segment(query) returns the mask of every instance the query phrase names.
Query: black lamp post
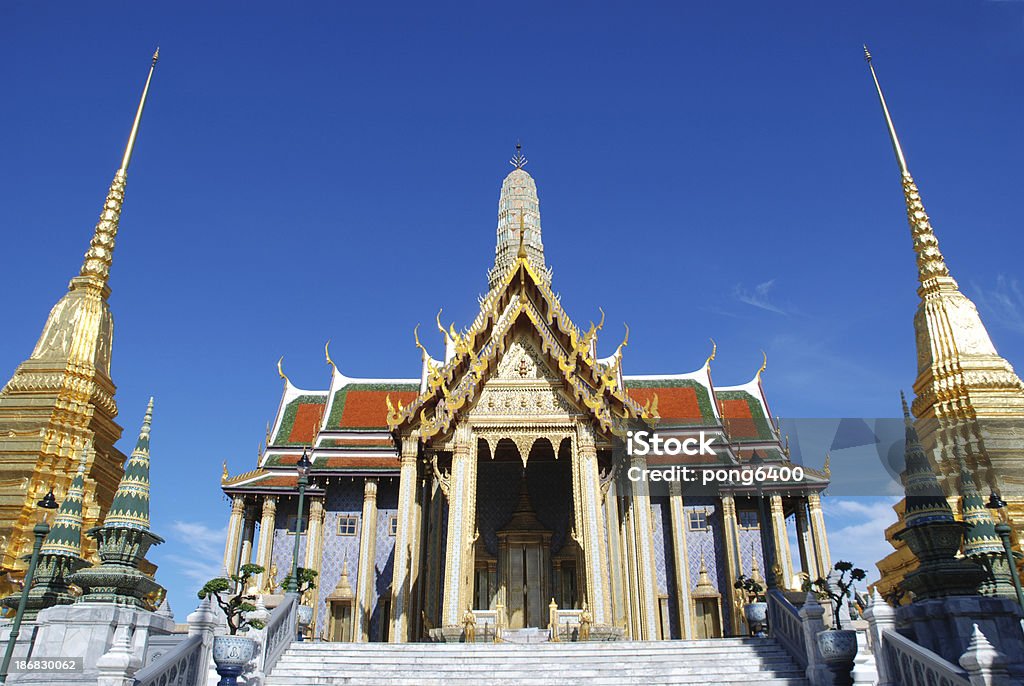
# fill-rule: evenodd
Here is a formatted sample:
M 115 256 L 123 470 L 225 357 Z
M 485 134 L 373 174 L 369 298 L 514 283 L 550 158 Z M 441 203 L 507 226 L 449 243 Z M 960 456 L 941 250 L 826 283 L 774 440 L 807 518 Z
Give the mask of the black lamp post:
M 999 521 L 995 526 L 995 532 L 1001 538 L 1018 602 L 1024 609 L 1024 591 L 1022 591 L 1021 581 L 1018 572 L 1015 558 L 1012 549 L 1010 537 L 1011 528 L 1004 520 L 1002 513 L 1007 504 L 996 491 L 992 491 L 986 507 L 999 512 Z
M 298 503 L 294 534 L 295 534 L 291 574 L 284 590 L 290 593 L 295 593 L 298 589 L 298 566 L 299 548 L 305 491 L 308 484 L 308 478 L 312 464 L 309 459 L 305 448 L 296 466 L 298 477 Z
M 37 524 L 33 527 L 34 543 L 29 566 L 25 576 L 21 595 L 0 669 L 0 683 L 6 683 L 10 664 L 19 634 L 22 621 L 43 541 L 50 532 L 49 518 L 58 506 L 51 488 L 44 498 L 37 502 Z

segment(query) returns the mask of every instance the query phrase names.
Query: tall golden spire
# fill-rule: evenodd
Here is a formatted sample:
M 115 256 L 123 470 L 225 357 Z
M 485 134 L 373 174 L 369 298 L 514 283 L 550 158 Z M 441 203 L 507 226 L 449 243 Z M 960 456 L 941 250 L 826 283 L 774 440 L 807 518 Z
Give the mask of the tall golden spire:
M 159 47 L 154 53 L 120 167 L 116 173 L 109 189 L 100 218 L 97 224 L 79 276 L 86 278 L 88 284 L 95 287 L 104 288 L 108 281 L 115 240 L 119 224 L 121 208 L 123 203 L 127 172 L 133 152 L 155 67 L 159 57 Z
M 72 279 L 69 288 L 51 310 L 31 356 L 20 364 L 12 377 L 0 390 L 0 463 L 0 551 L 0 571 L 24 568 L 23 557 L 31 548 L 36 494 L 52 486 L 69 487 L 77 469 L 71 457 L 87 443 L 94 447 L 85 482 L 83 515 L 86 529 L 98 523 L 100 515 L 110 506 L 122 474 L 125 457 L 115 446 L 123 431 L 117 423 L 116 387 L 110 376 L 113 318 L 108 301 L 108 279 L 124 195 L 127 170 L 135 146 L 158 54 L 154 54 L 120 165 L 111 184 L 79 275 Z M 4 483 L 18 484 L 27 479 L 28 491 Z M 87 540 L 85 548 L 95 548 L 95 543 Z M 0 596 L 6 592 L 0 581 Z
M 873 66 L 871 54 L 865 44 L 864 48 L 865 58 L 874 82 L 902 179 L 908 219 L 911 229 L 914 249 L 917 257 L 918 277 L 921 284 L 919 291 L 922 295 L 927 291 L 944 286 L 955 290 L 957 285 L 950 275 L 916 185 L 910 173 L 879 81 Z

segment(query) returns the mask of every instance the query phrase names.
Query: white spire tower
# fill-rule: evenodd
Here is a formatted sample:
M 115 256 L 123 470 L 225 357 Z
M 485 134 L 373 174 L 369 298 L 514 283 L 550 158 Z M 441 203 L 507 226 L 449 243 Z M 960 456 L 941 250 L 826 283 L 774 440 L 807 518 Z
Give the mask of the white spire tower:
M 521 145 L 517 142 L 515 155 L 510 161 L 514 169 L 503 180 L 499 201 L 495 266 L 489 271 L 489 288 L 493 289 L 516 261 L 522 232 L 522 242 L 529 262 L 546 283 L 550 283 L 551 274 L 544 262 L 538 195 L 533 177 L 523 169 L 528 161 L 522 153 Z

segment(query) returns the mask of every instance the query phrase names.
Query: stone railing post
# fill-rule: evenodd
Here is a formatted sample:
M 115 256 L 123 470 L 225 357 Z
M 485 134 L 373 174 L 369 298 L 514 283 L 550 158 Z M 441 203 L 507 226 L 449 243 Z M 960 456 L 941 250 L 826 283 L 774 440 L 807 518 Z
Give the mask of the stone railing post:
M 996 650 L 975 623 L 967 651 L 959 658 L 959 663 L 968 673 L 971 686 L 1010 686 L 1011 682 L 1009 673 L 1006 668 L 1007 660 L 1006 656 Z
M 264 662 L 266 653 L 267 629 L 256 629 L 250 626 L 244 635 L 256 641 L 257 646 L 254 659 L 248 664 L 244 673 L 246 686 L 262 686 L 265 682 L 267 676 Z M 265 606 L 262 596 L 258 596 L 255 602 L 256 610 L 247 613 L 246 618 L 260 620 L 266 624 L 270 614 Z
M 141 656 L 135 654 L 132 648 L 131 635 L 131 627 L 127 624 L 121 624 L 116 628 L 111 648 L 98 659 L 96 665 L 98 672 L 97 686 L 133 686 L 135 680 L 134 675 L 141 665 Z
M 819 632 L 825 629 L 823 618 L 824 610 L 813 593 L 809 591 L 799 613 L 803 632 L 804 646 L 807 657 L 806 676 L 813 686 L 831 686 L 833 682 L 833 677 L 819 654 L 816 637 Z
M 878 686 L 896 686 L 884 654 L 884 631 L 889 630 L 895 631 L 895 611 L 881 596 L 876 587 L 872 592 L 870 601 L 863 614 L 869 625 L 868 630 L 870 646 L 875 662 L 875 667 L 878 677 Z
M 188 636 L 200 635 L 202 643 L 197 668 L 197 681 L 196 686 L 206 686 L 209 674 L 213 667 L 212 660 L 212 649 L 215 632 L 219 624 L 217 614 L 212 610 L 209 596 L 202 600 L 195 610 L 187 616 Z
M 852 671 L 853 686 L 874 686 L 878 681 L 878 674 L 873 653 L 869 650 L 867 630 L 861 627 L 857 632 L 857 654 L 854 660 L 854 667 Z

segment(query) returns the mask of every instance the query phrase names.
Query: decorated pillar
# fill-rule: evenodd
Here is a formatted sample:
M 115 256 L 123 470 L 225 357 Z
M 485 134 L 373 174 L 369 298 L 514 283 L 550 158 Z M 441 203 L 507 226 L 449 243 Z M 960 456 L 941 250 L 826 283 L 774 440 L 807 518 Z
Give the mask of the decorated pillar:
M 397 522 L 392 580 L 391 627 L 389 634 L 390 642 L 406 642 L 410 640 L 409 629 L 411 624 L 412 560 L 416 555 L 419 541 L 416 512 L 417 488 L 417 462 L 419 450 L 419 435 L 415 432 L 403 438 L 401 448 L 401 459 Z
M 251 508 L 247 508 L 243 520 L 243 531 L 238 566 L 251 563 L 252 561 L 253 546 L 256 526 L 255 511 Z
M 821 572 L 818 568 L 813 544 L 810 535 L 806 505 L 806 500 L 801 499 L 796 509 L 795 516 L 798 546 L 801 565 L 801 571 L 807 574 L 808 578 L 812 581 L 822 576 Z
M 234 495 L 232 501 L 232 508 L 228 526 L 223 565 L 228 574 L 232 574 L 237 571 L 243 530 L 245 508 L 244 497 L 240 495 Z
M 307 569 L 315 570 L 318 574 L 316 587 L 303 595 L 303 604 L 314 608 L 314 612 L 311 627 L 313 636 L 317 635 L 316 627 L 318 614 L 315 610 L 317 607 L 320 587 L 319 578 L 323 541 L 323 527 L 325 519 L 324 501 L 323 496 L 311 498 L 304 559 L 302 566 Z
M 776 564 L 781 568 L 781 578 L 775 580 L 783 589 L 790 589 L 793 571 L 789 541 L 782 498 L 779 494 L 770 495 L 770 509 L 774 539 L 774 544 Z
M 461 425 L 456 428 L 449 489 L 449 513 L 446 546 L 446 570 L 443 595 L 442 625 L 447 626 L 458 626 L 470 599 L 474 561 L 472 539 L 475 530 L 476 460 L 472 430 L 469 425 Z
M 357 581 L 357 591 L 356 608 L 357 614 L 354 634 L 356 642 L 366 642 L 370 640 L 370 621 L 373 612 L 377 521 L 377 499 L 378 479 L 369 477 L 364 480 L 364 496 L 360 529 Z
M 632 637 L 637 640 L 656 640 L 658 635 L 658 608 L 655 579 L 655 571 L 653 545 L 653 525 L 648 484 L 645 480 L 632 481 L 632 496 L 630 504 L 635 555 L 634 561 L 637 583 L 637 599 L 639 607 L 639 616 L 636 622 L 640 635 Z M 641 474 L 647 467 L 646 457 L 634 455 L 631 459 L 631 466 L 639 469 Z
M 739 544 L 737 514 L 734 497 L 730 495 L 722 495 L 721 501 L 724 531 L 726 572 L 726 584 L 729 592 L 721 594 L 730 598 L 730 615 L 733 632 L 738 634 L 738 627 L 742 626 L 742 603 L 735 601 L 735 595 L 731 592 L 733 583 L 743 571 Z
M 618 497 L 616 484 L 614 480 L 609 485 L 609 489 L 604 497 L 605 520 L 609 546 L 609 558 L 611 605 L 612 614 L 610 623 L 615 626 L 621 626 L 628 612 L 626 605 L 627 601 L 622 563 L 623 555 L 617 504 Z
M 257 564 L 266 570 L 256 580 L 256 589 L 261 592 L 269 587 L 272 593 L 272 585 L 276 580 L 269 578 L 273 559 L 273 545 L 277 500 L 276 496 L 264 496 L 262 509 L 257 556 Z
M 596 445 L 592 426 L 580 424 L 577 428 L 577 452 L 576 459 L 579 465 L 580 495 L 579 508 L 583 514 L 581 534 L 584 542 L 584 557 L 586 568 L 586 583 L 588 604 L 595 624 L 606 625 L 611 624 L 610 586 L 605 514 L 602 502 Z
M 672 546 L 675 570 L 675 583 L 677 591 L 677 607 L 683 640 L 693 638 L 690 609 L 691 601 L 688 564 L 688 553 L 686 537 L 686 526 L 682 487 L 680 481 L 672 481 L 669 487 L 669 492 Z
M 813 541 L 816 564 L 821 576 L 826 576 L 832 568 L 832 564 L 826 534 L 824 520 L 819 493 L 809 493 L 807 498 L 810 520 L 811 537 Z

